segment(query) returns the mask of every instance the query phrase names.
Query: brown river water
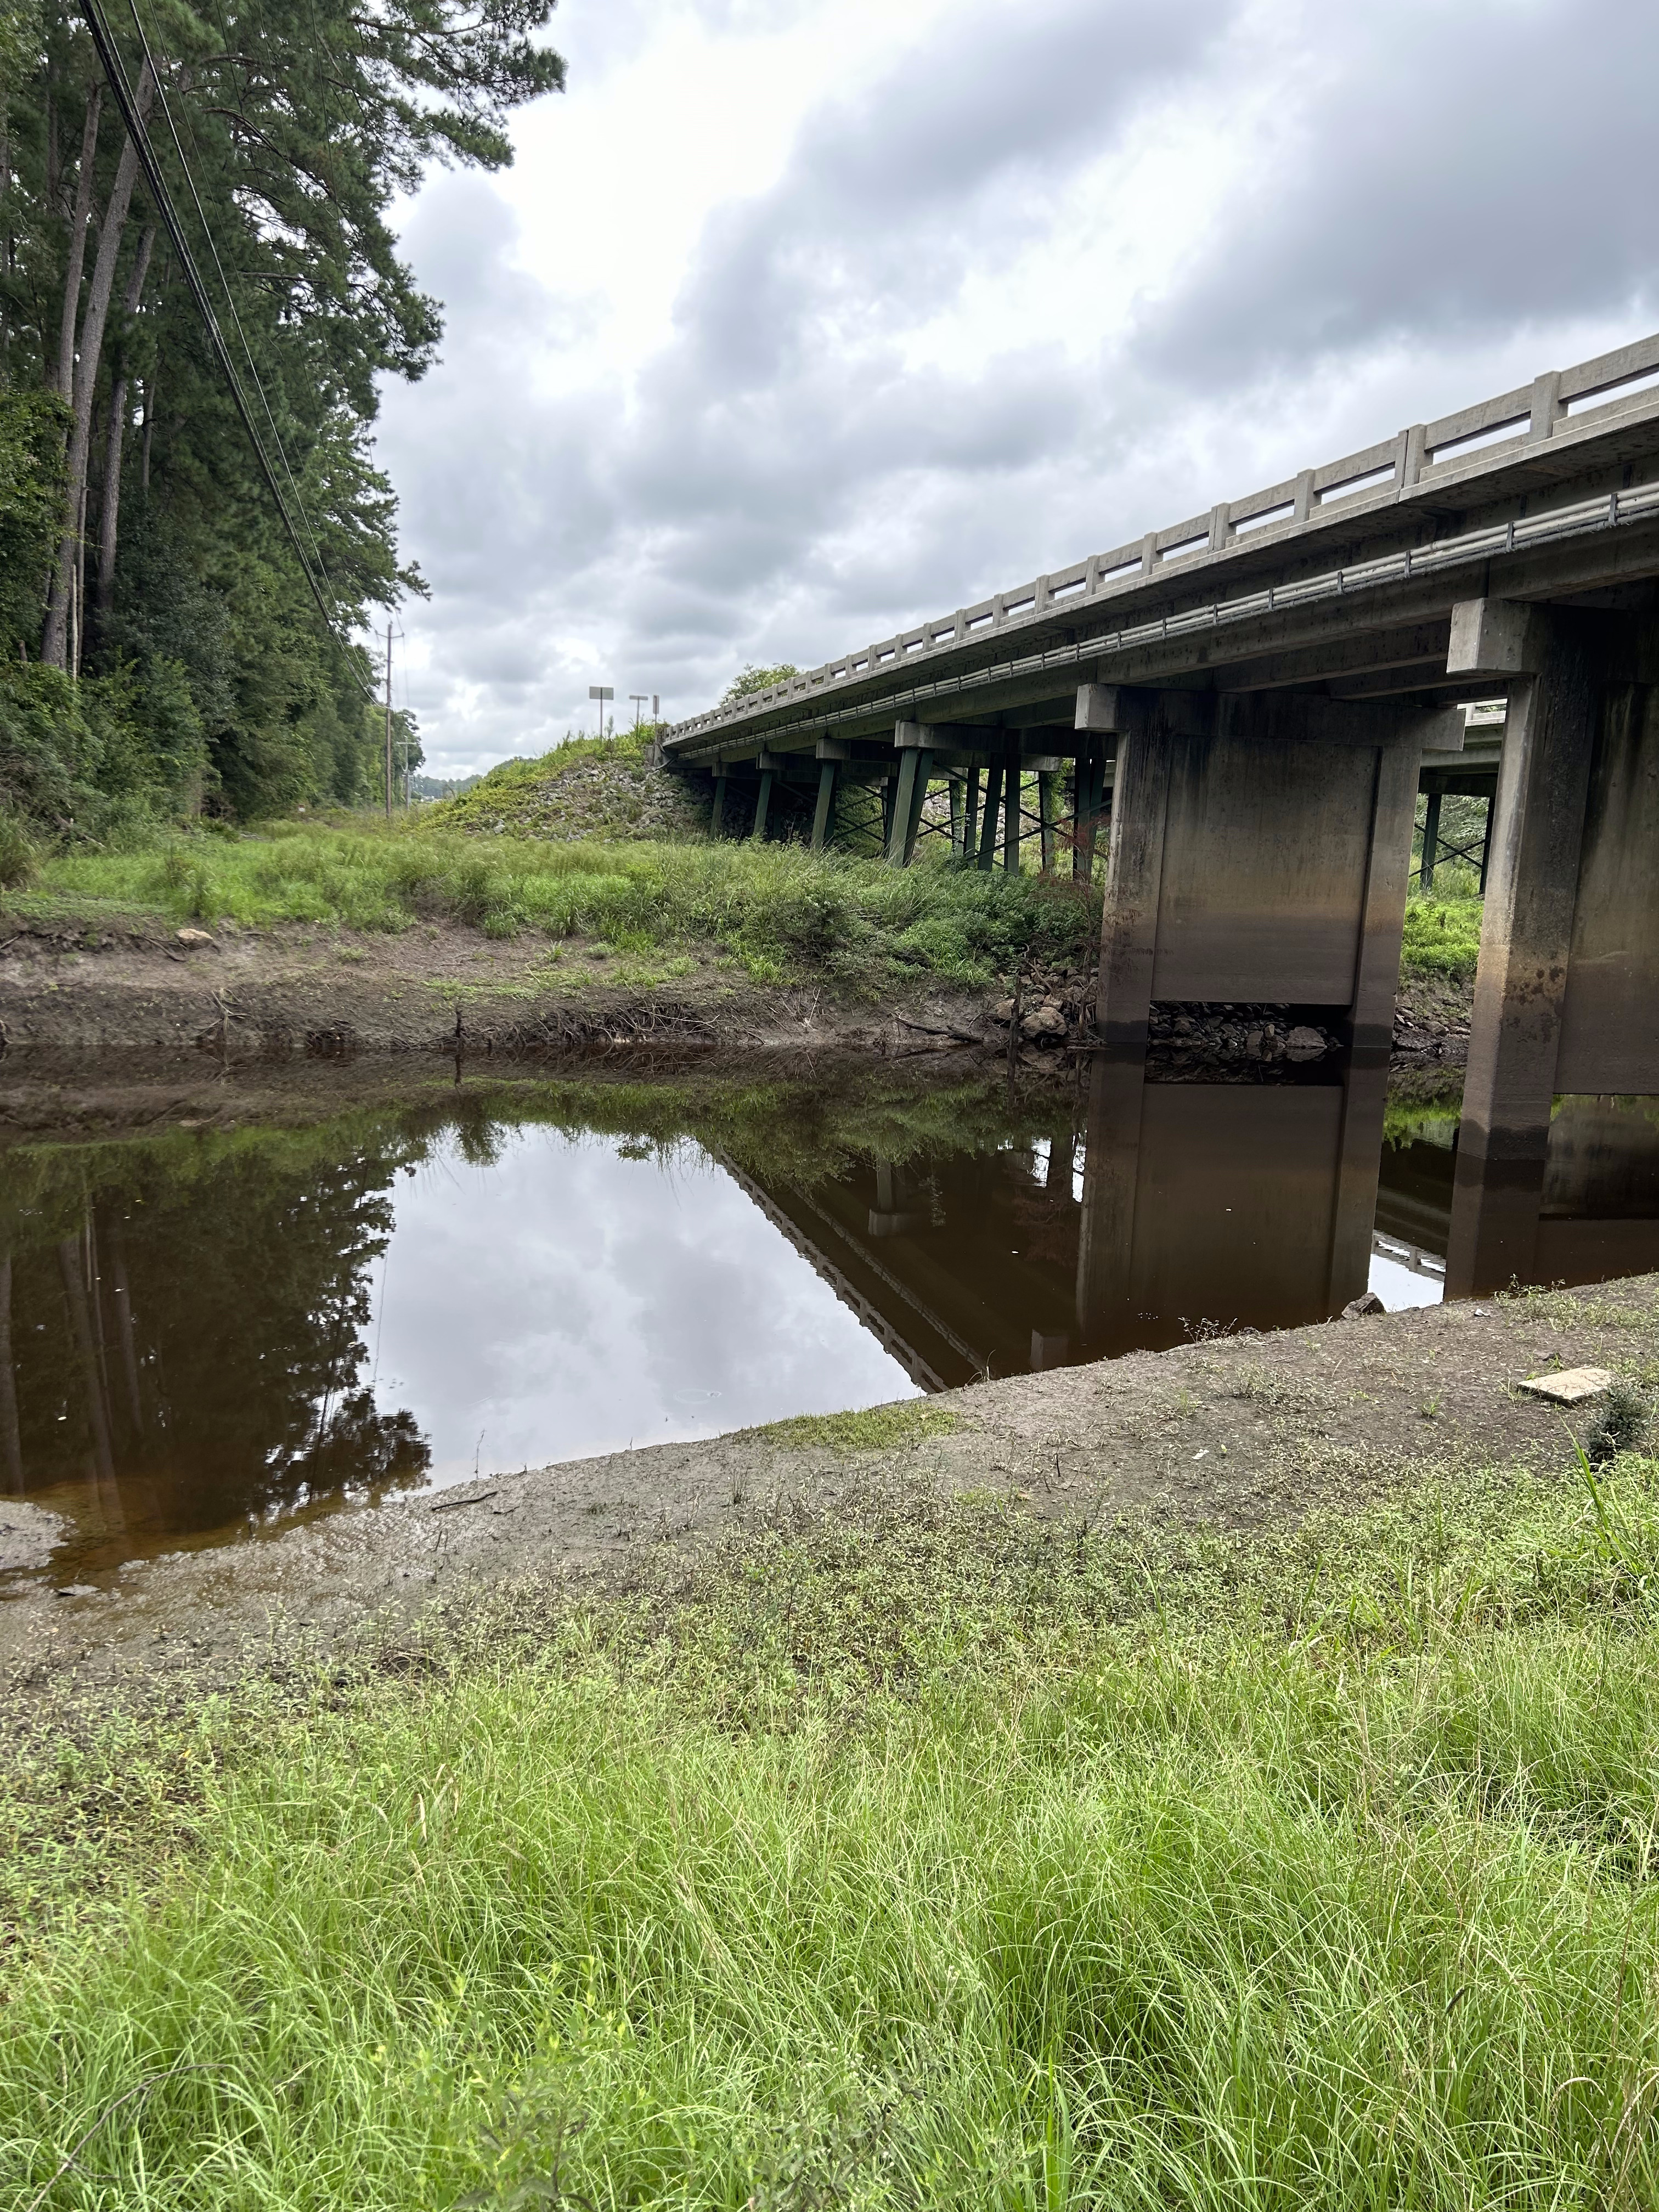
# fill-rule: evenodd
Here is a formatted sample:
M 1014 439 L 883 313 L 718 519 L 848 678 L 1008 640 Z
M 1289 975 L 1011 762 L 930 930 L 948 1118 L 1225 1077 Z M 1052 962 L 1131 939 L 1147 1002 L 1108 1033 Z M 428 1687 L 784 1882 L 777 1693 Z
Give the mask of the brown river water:
M 1390 1309 L 1441 1297 L 1458 1127 L 1456 1097 L 1390 1108 L 1358 1160 L 1361 1079 L 1328 1066 L 1280 1084 L 1055 1085 L 1020 1095 L 978 1078 L 568 1083 L 529 1076 L 423 1091 L 404 1106 L 318 1114 L 296 1127 L 162 1127 L 118 1142 L 32 1142 L 0 1155 L 0 1489 L 63 1516 L 72 1532 L 46 1571 L 55 1581 L 178 1548 L 245 1539 L 349 1502 L 536 1464 L 843 1409 L 1221 1330 L 1275 1328 L 1326 1319 L 1368 1285 Z M 1540 1220 L 1540 1279 L 1583 1281 L 1659 1266 L 1659 1099 L 1559 1102 Z

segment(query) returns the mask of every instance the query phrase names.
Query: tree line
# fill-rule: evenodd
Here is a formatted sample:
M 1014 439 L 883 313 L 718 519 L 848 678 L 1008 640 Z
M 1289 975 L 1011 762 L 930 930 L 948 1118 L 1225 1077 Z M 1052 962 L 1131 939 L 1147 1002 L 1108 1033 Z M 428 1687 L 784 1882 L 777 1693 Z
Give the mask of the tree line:
M 435 357 L 441 313 L 398 255 L 388 212 L 437 162 L 505 167 L 512 111 L 563 82 L 563 64 L 541 39 L 554 0 L 119 0 L 106 17 L 141 118 L 292 514 L 302 550 L 289 541 L 82 15 L 61 0 L 0 0 L 0 810 L 54 837 L 118 840 L 167 815 L 244 818 L 309 803 L 356 804 L 380 792 L 385 723 L 371 702 L 375 670 L 351 635 L 423 583 L 398 552 L 395 493 L 372 456 L 379 380 L 419 377 Z

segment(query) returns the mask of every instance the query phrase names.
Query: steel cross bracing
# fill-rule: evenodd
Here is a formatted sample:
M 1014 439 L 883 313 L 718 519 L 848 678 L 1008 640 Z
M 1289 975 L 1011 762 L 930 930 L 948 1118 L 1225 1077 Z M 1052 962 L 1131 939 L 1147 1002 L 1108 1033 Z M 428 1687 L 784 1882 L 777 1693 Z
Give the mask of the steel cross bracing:
M 1149 584 L 1167 590 L 1182 580 L 1186 556 L 1226 559 L 1282 551 L 1288 560 L 1305 551 L 1308 533 L 1338 525 L 1405 522 L 1454 491 L 1461 506 L 1503 493 L 1504 477 L 1547 460 L 1555 477 L 1586 473 L 1618 459 L 1623 432 L 1659 430 L 1659 333 L 1565 372 L 1551 372 L 1533 384 L 1214 510 L 1203 526 L 1182 524 L 983 603 L 675 726 L 665 736 L 670 751 L 704 758 L 724 739 L 774 738 L 807 726 L 817 731 L 1036 675 L 1065 671 L 1103 656 L 1208 633 L 1279 612 L 1348 598 L 1659 516 L 1659 483 L 1617 487 L 1536 514 L 1524 514 L 1229 597 L 1218 597 L 983 665 L 871 695 L 870 684 L 898 674 L 907 656 L 989 643 L 985 629 L 1033 626 L 1082 613 L 1097 594 L 1143 596 Z M 857 685 L 864 696 L 840 707 L 824 695 Z

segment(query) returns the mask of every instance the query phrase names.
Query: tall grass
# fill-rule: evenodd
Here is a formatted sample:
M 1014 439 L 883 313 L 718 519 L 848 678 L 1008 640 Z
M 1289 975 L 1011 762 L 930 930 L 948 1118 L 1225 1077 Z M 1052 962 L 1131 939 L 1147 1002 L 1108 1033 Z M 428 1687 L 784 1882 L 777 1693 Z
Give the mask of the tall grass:
M 981 982 L 1007 969 L 1031 944 L 1052 951 L 1082 946 L 1093 934 L 1087 896 L 1067 883 L 924 864 L 907 870 L 786 845 L 551 843 L 439 832 L 312 829 L 286 825 L 263 840 L 198 839 L 151 854 L 60 856 L 46 865 L 43 887 L 60 897 L 152 907 L 182 920 L 264 924 L 287 921 L 398 931 L 425 917 L 461 920 L 501 938 L 526 930 L 594 937 L 630 951 L 698 943 L 734 952 L 758 974 L 781 974 L 793 963 L 860 973 L 874 963 L 895 963 L 963 982 Z
M 24 1793 L 82 1901 L 45 1882 L 8 1987 L 0 2058 L 0 2185 L 9 2204 L 57 2207 L 861 2206 L 1575 2207 L 1652 2203 L 1659 2179 L 1656 1895 L 1656 1469 L 1628 1459 L 1589 1497 L 1525 1478 L 1311 1533 L 1264 1555 L 1031 1526 L 971 1504 L 918 1523 L 781 1534 L 699 1570 L 690 1591 L 592 1607 L 571 1621 L 496 1612 L 294 1706 L 204 1711 L 43 1763 Z M 123 1870 L 167 1853 L 166 1879 Z

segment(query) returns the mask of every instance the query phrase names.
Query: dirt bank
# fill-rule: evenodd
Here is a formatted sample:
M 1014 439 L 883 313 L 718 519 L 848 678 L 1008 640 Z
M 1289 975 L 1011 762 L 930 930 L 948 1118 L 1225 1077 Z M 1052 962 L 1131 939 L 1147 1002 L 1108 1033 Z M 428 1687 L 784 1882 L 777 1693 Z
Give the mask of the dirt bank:
M 301 1628 L 323 1644 L 437 1600 L 462 1604 L 479 1584 L 551 1573 L 580 1585 L 627 1577 L 645 1552 L 738 1531 L 785 1506 L 824 1514 L 853 1492 L 984 1490 L 1012 1494 L 1036 1515 L 1073 1522 L 1148 1509 L 1240 1528 L 1379 1493 L 1431 1464 L 1452 1469 L 1514 1464 L 1571 1468 L 1570 1430 L 1583 1434 L 1595 1419 L 1594 1402 L 1569 1417 L 1516 1386 L 1551 1366 L 1597 1365 L 1659 1381 L 1659 1278 L 1646 1276 L 1598 1289 L 1430 1308 L 1263 1336 L 1235 1336 L 976 1386 L 879 1412 L 787 1422 L 775 1428 L 482 1478 L 450 1491 L 343 1511 L 256 1541 L 151 1561 L 64 1595 L 20 1571 L 43 1532 L 18 1515 L 0 1526 L 14 1569 L 0 1574 L 0 1673 L 21 1705 L 71 1685 L 131 1685 L 240 1668 Z
M 0 1043 L 10 1077 L 24 1064 L 110 1062 L 112 1055 L 195 1054 L 216 1065 L 350 1059 L 360 1054 L 762 1050 L 805 1046 L 878 1053 L 1005 1048 L 1012 1007 L 1001 988 L 975 994 L 915 981 L 873 1005 L 808 981 L 783 986 L 757 984 L 736 961 L 708 950 L 675 956 L 621 956 L 604 944 L 529 935 L 498 941 L 465 924 L 427 922 L 398 935 L 295 924 L 266 930 L 178 928 L 157 916 L 131 915 L 116 925 L 79 919 L 0 921 Z M 1314 1018 L 1291 1010 L 1170 1010 L 1153 1042 L 1185 1071 L 1284 1060 L 1291 1032 Z M 1401 983 L 1395 1048 L 1406 1060 L 1461 1061 L 1466 1051 L 1470 986 L 1409 977 Z M 1022 977 L 1022 1044 L 1029 1063 L 1084 1039 L 1093 978 L 1081 962 Z

